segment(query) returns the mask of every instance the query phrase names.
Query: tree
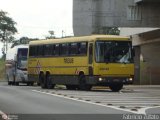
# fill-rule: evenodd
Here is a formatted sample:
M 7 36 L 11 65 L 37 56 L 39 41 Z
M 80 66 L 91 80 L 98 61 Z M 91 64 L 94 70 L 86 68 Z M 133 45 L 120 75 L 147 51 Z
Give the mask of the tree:
M 115 35 L 119 35 L 120 33 L 120 29 L 119 31 L 118 27 L 101 27 L 99 28 L 100 27 L 96 28 L 96 30 L 92 33 L 95 34 L 102 34 Z
M 2 53 L 5 54 L 7 53 L 8 46 L 8 42 L 12 42 L 14 39 L 13 35 L 17 32 L 16 26 L 15 28 L 16 23 L 13 19 L 7 16 L 8 13 L 1 10 L 0 13 L 0 42 L 1 40 L 4 44 L 4 47 Z
M 23 44 L 29 44 L 30 40 L 31 41 L 39 40 L 39 38 L 31 38 L 24 36 L 19 39 L 17 40 L 14 40 L 12 45 L 11 48 L 13 48 L 15 46 Z

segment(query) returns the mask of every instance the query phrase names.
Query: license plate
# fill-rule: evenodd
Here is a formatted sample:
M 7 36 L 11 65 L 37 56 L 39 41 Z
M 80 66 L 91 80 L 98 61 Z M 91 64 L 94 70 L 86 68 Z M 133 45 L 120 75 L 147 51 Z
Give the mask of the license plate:
M 121 80 L 117 79 L 113 79 L 113 82 L 119 82 Z

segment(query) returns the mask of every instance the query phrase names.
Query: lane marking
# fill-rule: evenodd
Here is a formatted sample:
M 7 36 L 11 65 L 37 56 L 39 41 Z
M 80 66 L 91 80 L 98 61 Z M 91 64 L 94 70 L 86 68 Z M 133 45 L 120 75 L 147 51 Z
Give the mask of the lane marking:
M 130 102 L 132 103 L 127 103 L 115 102 L 109 101 L 112 102 L 114 104 L 121 104 L 128 105 L 126 104 L 138 105 L 143 104 L 141 105 L 148 105 L 148 104 L 152 105 L 156 105 L 156 103 L 134 103 Z M 103 100 L 103 103 L 110 103 L 108 102 L 104 102 Z M 147 107 L 149 106 L 145 106 Z
M 141 111 L 137 110 L 137 111 L 138 112 L 125 109 L 122 109 L 118 107 L 106 105 L 98 103 L 91 102 L 89 101 L 81 100 L 77 98 L 72 98 L 60 95 L 49 93 L 36 90 L 31 90 L 34 92 L 45 94 L 58 97 L 67 99 L 76 101 L 80 102 L 87 103 L 100 106 L 114 109 L 118 110 L 132 113 L 137 114 L 146 114 L 144 110 L 139 110 Z
M 0 110 L 0 118 L 2 118 L 4 120 L 8 120 L 8 116 L 3 112 Z
M 152 106 L 154 107 L 149 107 L 141 108 L 139 111 L 142 113 L 146 114 L 146 110 L 152 109 L 155 108 L 160 108 L 160 106 Z

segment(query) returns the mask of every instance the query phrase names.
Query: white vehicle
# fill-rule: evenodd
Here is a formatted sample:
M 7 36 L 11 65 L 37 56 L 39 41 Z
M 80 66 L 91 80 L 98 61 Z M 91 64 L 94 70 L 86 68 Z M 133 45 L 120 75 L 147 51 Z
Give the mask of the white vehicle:
M 6 56 L 6 60 L 5 64 L 6 68 L 6 76 L 8 83 L 8 85 L 19 85 L 19 83 L 27 83 L 27 85 L 33 85 L 34 82 L 30 81 L 28 81 L 28 77 L 27 73 L 28 75 L 27 68 L 27 59 L 28 49 L 28 45 L 18 45 L 13 48 L 9 49 Z

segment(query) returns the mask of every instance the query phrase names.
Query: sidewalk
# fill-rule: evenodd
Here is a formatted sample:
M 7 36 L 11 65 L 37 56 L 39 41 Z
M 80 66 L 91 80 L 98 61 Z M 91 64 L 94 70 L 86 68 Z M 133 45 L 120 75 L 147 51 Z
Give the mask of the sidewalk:
M 132 88 L 160 88 L 160 85 L 126 85 L 123 87 Z

